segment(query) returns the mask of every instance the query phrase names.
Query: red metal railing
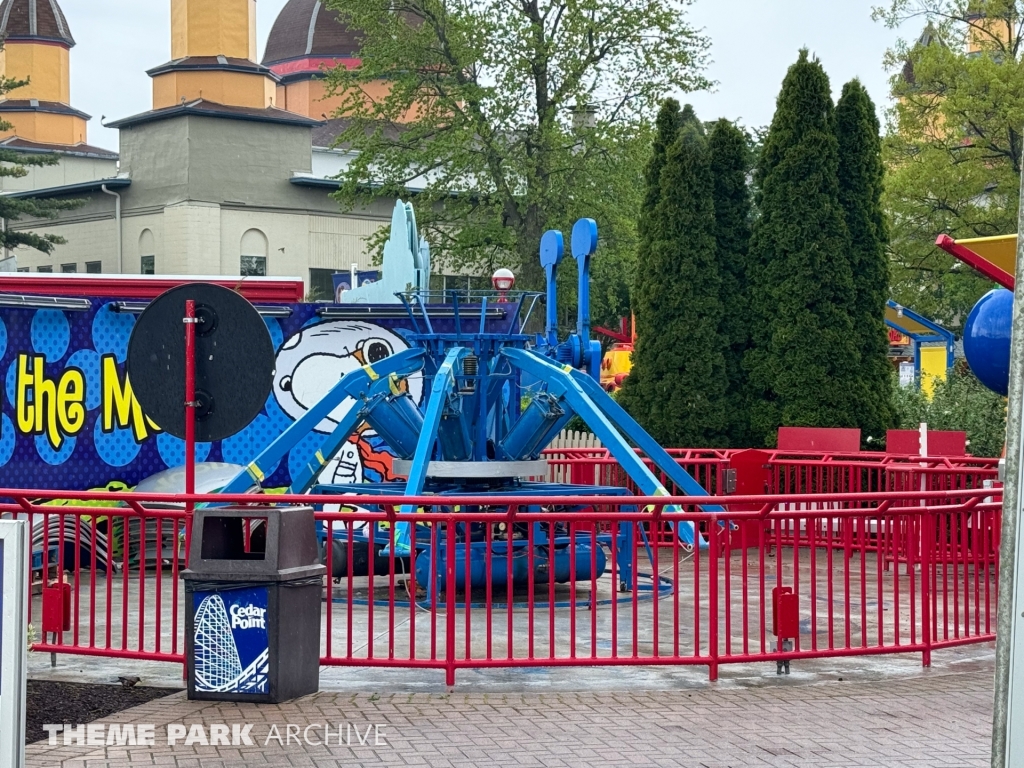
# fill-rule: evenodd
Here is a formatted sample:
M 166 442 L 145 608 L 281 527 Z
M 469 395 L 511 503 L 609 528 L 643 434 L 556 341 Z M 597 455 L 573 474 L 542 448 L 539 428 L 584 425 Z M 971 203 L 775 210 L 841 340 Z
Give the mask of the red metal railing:
M 873 453 L 811 455 L 777 451 L 765 451 L 765 463 L 771 470 L 770 491 L 781 494 L 836 493 L 903 489 L 912 473 L 929 476 L 932 487 L 982 487 L 983 480 L 996 480 L 999 460 L 968 457 L 923 457 Z M 549 463 L 549 480 L 588 485 L 611 485 L 633 488 L 633 484 L 606 448 L 593 449 L 561 449 L 545 451 L 544 457 Z M 734 450 L 673 450 L 667 452 L 711 494 L 724 493 L 724 473 L 731 468 L 733 459 L 741 452 Z M 670 490 L 679 490 L 648 460 L 644 460 Z
M 707 665 L 713 680 L 723 664 L 781 662 L 818 657 L 919 652 L 927 665 L 935 648 L 993 640 L 1001 491 L 950 483 L 953 487 L 824 494 L 658 498 L 593 496 L 493 498 L 425 498 L 314 497 L 319 505 L 341 505 L 342 511 L 318 513 L 332 580 L 326 582 L 321 662 L 330 665 L 431 668 L 444 670 L 450 684 L 459 668 L 585 665 Z M 31 607 L 37 651 L 182 662 L 185 602 L 178 574 L 184 568 L 185 503 L 253 503 L 253 496 L 142 496 L 134 494 L 0 491 L 0 512 L 28 518 L 33 534 L 36 584 L 50 584 L 63 572 L 71 591 L 68 630 L 43 636 L 43 596 L 34 594 Z M 372 530 L 372 549 L 393 543 L 396 523 L 408 522 L 427 562 L 397 557 L 393 546 L 377 557 L 379 572 L 358 573 L 356 551 Z M 646 549 L 642 534 L 668 524 L 696 526 L 704 546 L 689 549 L 674 536 Z M 274 504 L 309 504 L 314 496 L 261 498 Z M 467 534 L 479 555 L 460 559 Z M 421 511 L 403 516 L 397 509 L 411 502 Z M 612 538 L 623 540 L 615 557 L 607 550 Z M 725 513 L 709 514 L 700 506 L 721 505 Z M 519 576 L 522 583 L 510 592 L 506 583 Z M 344 553 L 347 565 L 339 571 L 334 561 Z M 468 596 L 459 582 L 475 584 Z M 56 502 L 96 506 L 51 506 Z
M 780 508 L 784 510 L 827 509 L 828 505 L 807 501 L 805 495 L 891 491 L 978 489 L 993 487 L 998 481 L 998 459 L 979 459 L 972 457 L 946 457 L 932 458 L 874 453 L 810 455 L 776 451 L 761 452 L 764 458 L 765 479 L 756 492 L 797 496 Z M 628 488 L 636 494 L 637 488 L 606 449 L 559 449 L 544 453 L 549 465 L 549 481 L 588 485 L 610 485 Z M 673 450 L 668 451 L 684 469 L 712 494 L 725 495 L 730 492 L 725 479 L 740 451 L 730 450 Z M 680 489 L 648 460 L 647 464 L 671 493 L 682 493 Z M 673 536 L 667 525 L 661 527 L 658 541 L 669 542 Z

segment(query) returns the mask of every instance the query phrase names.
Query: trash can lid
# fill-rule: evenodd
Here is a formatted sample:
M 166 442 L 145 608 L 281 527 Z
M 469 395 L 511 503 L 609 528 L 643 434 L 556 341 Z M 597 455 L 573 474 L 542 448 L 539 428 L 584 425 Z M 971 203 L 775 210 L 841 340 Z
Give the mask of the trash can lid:
M 307 569 L 314 568 L 317 575 L 323 572 L 319 557 L 314 514 L 312 507 L 296 507 L 246 506 L 201 508 L 194 513 L 189 561 L 188 578 L 209 578 L 228 581 L 244 581 L 253 579 L 277 581 L 305 578 L 314 574 Z

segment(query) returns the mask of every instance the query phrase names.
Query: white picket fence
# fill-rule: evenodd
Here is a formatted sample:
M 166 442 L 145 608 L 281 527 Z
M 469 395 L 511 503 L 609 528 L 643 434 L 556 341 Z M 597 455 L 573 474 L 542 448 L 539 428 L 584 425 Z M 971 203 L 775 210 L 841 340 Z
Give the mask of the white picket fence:
M 599 449 L 603 447 L 600 441 L 596 436 L 591 433 L 578 431 L 562 430 L 549 447 L 552 450 L 577 449 Z
M 583 449 L 588 450 L 604 448 L 601 443 L 593 433 L 571 430 L 563 430 L 549 446 L 549 450 L 556 453 L 549 453 L 546 457 L 551 463 L 548 470 L 548 481 L 556 483 L 572 483 L 571 468 L 565 464 L 559 463 L 559 459 L 567 458 L 563 452 Z

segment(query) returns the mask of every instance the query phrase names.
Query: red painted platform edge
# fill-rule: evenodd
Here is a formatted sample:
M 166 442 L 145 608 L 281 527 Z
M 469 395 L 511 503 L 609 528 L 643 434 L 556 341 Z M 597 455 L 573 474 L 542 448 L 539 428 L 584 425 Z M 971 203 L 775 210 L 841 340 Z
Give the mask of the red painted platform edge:
M 237 291 L 248 300 L 255 302 L 288 303 L 301 303 L 304 296 L 304 285 L 301 280 L 285 278 L 227 278 L 213 279 L 201 276 L 154 277 L 150 276 L 101 276 L 66 274 L 41 274 L 9 273 L 0 277 L 0 293 L 120 299 L 125 300 L 151 300 L 174 287 L 193 282 L 204 282 L 216 284 Z
M 861 430 L 854 428 L 816 428 L 794 427 L 780 427 L 778 431 L 778 449 L 785 451 L 811 451 L 829 453 L 839 452 L 850 453 L 860 452 L 861 438 Z
M 966 433 L 959 431 L 941 431 L 929 430 L 927 452 L 929 456 L 937 457 L 946 456 L 966 456 Z M 920 434 L 918 430 L 891 430 L 887 431 L 886 448 L 887 453 L 894 453 L 910 455 L 920 454 Z

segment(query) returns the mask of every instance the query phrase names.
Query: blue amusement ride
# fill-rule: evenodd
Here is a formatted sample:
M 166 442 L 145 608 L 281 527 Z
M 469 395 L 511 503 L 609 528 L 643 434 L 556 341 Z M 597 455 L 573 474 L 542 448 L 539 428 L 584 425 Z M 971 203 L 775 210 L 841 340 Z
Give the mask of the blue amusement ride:
M 599 386 L 600 343 L 590 338 L 589 273 L 598 240 L 597 224 L 584 218 L 573 227 L 570 250 L 579 270 L 578 318 L 575 331 L 560 341 L 557 329 L 556 277 L 565 252 L 561 232 L 547 231 L 541 242 L 540 259 L 547 275 L 544 332 L 529 333 L 532 311 L 545 294 L 527 292 L 409 291 L 398 294 L 412 328 L 403 334 L 411 347 L 348 373 L 322 398 L 221 490 L 225 493 L 248 493 L 331 413 L 339 423 L 294 479 L 289 494 L 359 495 L 359 509 L 382 511 L 367 500 L 371 497 L 431 497 L 443 512 L 488 512 L 489 507 L 445 507 L 443 496 L 494 498 L 497 507 L 505 496 L 565 497 L 564 505 L 519 505 L 520 512 L 550 514 L 552 523 L 530 523 L 533 529 L 486 535 L 479 524 L 459 526 L 456 532 L 456 589 L 468 593 L 487 582 L 489 566 L 492 586 L 514 587 L 597 579 L 606 572 L 608 556 L 616 557 L 620 589 L 632 583 L 649 592 L 662 593 L 666 583 L 654 574 L 633 573 L 638 543 L 653 555 L 643 526 L 618 525 L 616 532 L 580 533 L 557 523 L 559 514 L 583 510 L 573 497 L 629 495 L 625 488 L 528 481 L 548 474 L 541 454 L 574 416 L 579 416 L 609 451 L 643 495 L 670 495 L 636 449 L 686 496 L 708 496 L 705 490 Z M 399 522 L 393 534 L 376 524 L 363 526 L 356 532 L 364 570 L 409 557 L 418 583 L 443 592 L 449 536 L 432 535 L 429 525 Z M 317 482 L 323 468 L 365 422 L 396 455 L 395 470 L 405 481 L 344 485 Z M 703 544 L 691 523 L 679 523 L 674 531 L 685 547 Z M 423 377 L 423 404 L 410 396 L 409 378 Z M 335 576 L 349 546 L 335 546 Z M 409 503 L 401 512 L 417 512 L 417 506 Z M 333 532 L 347 541 L 352 532 Z

